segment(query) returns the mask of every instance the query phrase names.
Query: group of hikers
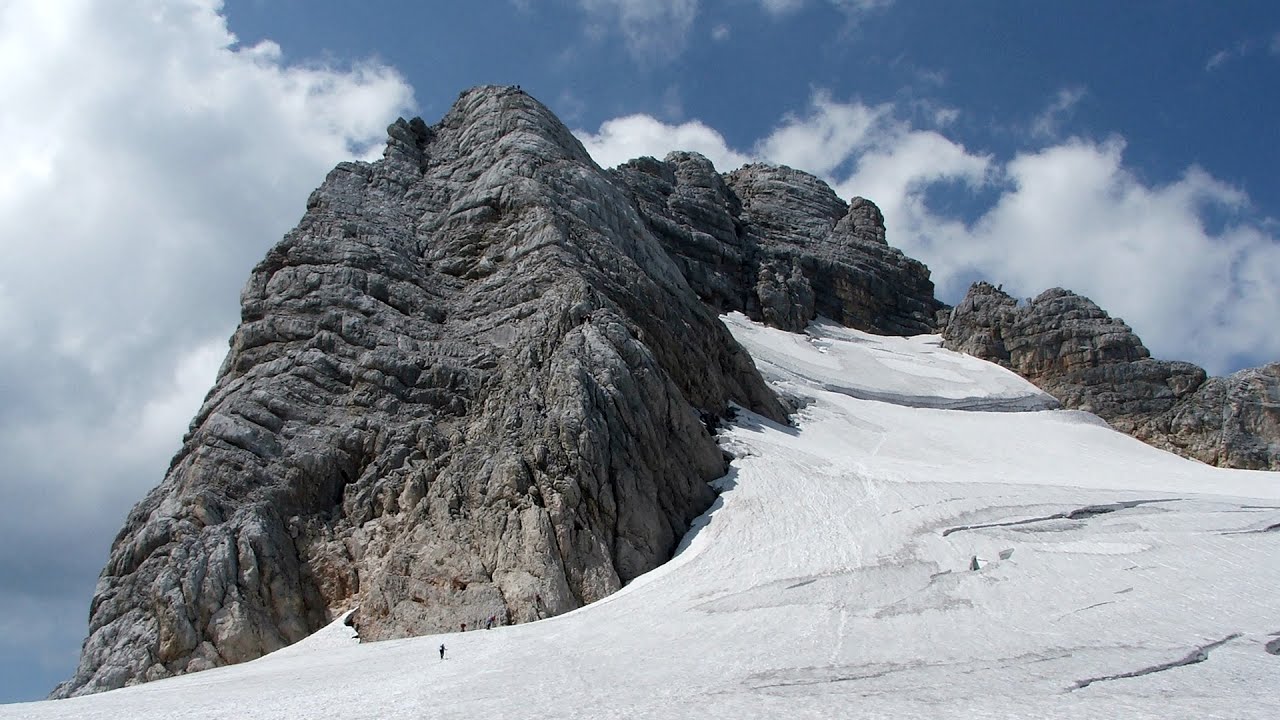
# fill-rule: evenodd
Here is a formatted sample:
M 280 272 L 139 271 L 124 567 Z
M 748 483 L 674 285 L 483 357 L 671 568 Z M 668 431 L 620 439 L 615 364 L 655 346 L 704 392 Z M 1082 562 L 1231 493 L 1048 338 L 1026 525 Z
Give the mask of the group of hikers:
M 487 630 L 491 629 L 498 621 L 496 615 L 491 615 L 485 622 L 485 629 Z M 439 651 L 440 659 L 445 659 L 446 649 L 446 645 L 440 644 Z M 467 622 L 460 622 L 460 632 L 466 632 L 467 628 Z
M 495 615 L 491 615 L 485 623 L 485 630 L 492 629 L 493 625 L 498 621 Z M 467 628 L 467 623 L 463 621 L 460 625 L 460 632 L 466 632 Z

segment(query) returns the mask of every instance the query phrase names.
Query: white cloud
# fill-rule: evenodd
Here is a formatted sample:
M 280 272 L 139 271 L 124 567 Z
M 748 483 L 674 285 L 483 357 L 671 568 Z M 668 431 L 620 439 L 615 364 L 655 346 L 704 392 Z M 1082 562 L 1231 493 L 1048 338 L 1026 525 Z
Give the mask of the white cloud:
M 882 125 L 891 120 L 892 105 L 869 106 L 859 103 L 840 103 L 833 101 L 826 92 L 817 92 L 805 115 L 787 115 L 779 127 L 757 145 L 759 155 L 773 162 L 789 165 L 820 175 L 826 176 L 851 159 L 855 153 L 871 146 Z
M 600 39 L 615 29 L 621 33 L 628 51 L 635 60 L 646 63 L 661 63 L 681 53 L 685 48 L 688 34 L 698 13 L 698 0 L 578 0 L 579 6 L 588 14 L 588 33 Z
M 803 111 L 791 114 L 748 151 L 733 149 L 717 131 L 695 121 L 670 126 L 641 114 L 606 122 L 596 134 L 578 133 L 597 160 L 609 166 L 643 154 L 661 157 L 673 149 L 702 151 L 724 172 L 752 159 L 783 163 L 823 176 L 845 198 L 860 194 L 878 202 L 885 214 L 891 243 L 930 265 L 941 298 L 957 301 L 975 277 L 991 279 L 1018 295 L 1029 296 L 1057 285 L 1085 294 L 1132 325 L 1157 357 L 1191 360 L 1216 373 L 1280 359 L 1280 336 L 1272 331 L 1280 318 L 1280 242 L 1274 221 L 1254 216 L 1247 194 L 1192 166 L 1174 181 L 1156 185 L 1142 180 L 1125 164 L 1123 139 L 1052 141 L 1003 161 L 968 149 L 939 131 L 917 129 L 893 106 L 838 101 L 819 91 Z M 947 187 L 970 199 L 963 211 L 930 202 L 934 192 Z M 1080 91 L 1065 90 L 1050 105 L 1060 113 L 1078 102 Z
M 880 198 L 881 209 L 888 216 L 905 217 L 909 206 L 917 216 L 929 212 L 925 204 L 924 191 L 937 183 L 956 182 L 975 188 L 983 185 L 990 170 L 990 157 L 971 154 L 962 146 L 933 131 L 921 131 L 898 126 L 874 148 L 859 156 L 854 175 L 837 182 L 837 189 L 843 196 L 862 195 L 873 199 Z
M 1077 140 L 1018 155 L 1003 168 L 1011 186 L 957 244 L 933 244 L 931 260 L 942 286 L 958 291 L 957 268 L 975 267 L 1019 293 L 1029 295 L 1056 284 L 1087 295 L 1130 323 L 1157 357 L 1193 360 L 1218 373 L 1229 369 L 1243 357 L 1254 363 L 1280 358 L 1280 339 L 1268 330 L 1280 317 L 1280 281 L 1257 275 L 1256 267 L 1280 267 L 1280 244 L 1254 224 L 1237 217 L 1247 210 L 1247 196 L 1193 167 L 1172 183 L 1148 186 L 1123 164 L 1123 142 L 1115 139 L 1102 143 Z M 1208 218 L 1219 215 L 1235 218 L 1220 229 L 1212 229 Z
M 172 451 L 179 446 L 183 432 L 201 405 L 205 396 L 213 385 L 219 367 L 227 353 L 227 342 L 221 339 L 212 339 L 193 348 L 184 350 L 176 357 L 167 383 L 159 388 L 159 392 L 147 398 L 135 415 L 131 413 L 128 418 L 130 433 L 129 442 L 125 445 L 136 455 L 147 457 Z M 226 335 L 230 335 L 232 328 L 228 327 Z
M 711 37 L 714 41 L 721 42 L 726 40 L 730 37 L 731 31 L 730 27 L 724 23 L 718 23 L 711 28 Z
M 1072 87 L 1059 89 L 1053 101 L 1031 122 L 1031 133 L 1043 139 L 1052 139 L 1058 137 L 1060 125 L 1087 93 L 1083 87 Z
M 719 171 L 737 168 L 751 159 L 748 155 L 732 150 L 718 132 L 699 122 L 687 122 L 676 125 L 667 124 L 646 115 L 632 115 L 607 121 L 594 133 L 576 129 L 575 134 L 598 164 L 604 167 L 611 167 L 640 156 L 652 156 L 660 159 L 673 150 L 685 150 L 698 152 L 709 158 Z
M 54 528 L 70 523 L 94 551 L 95 565 L 128 506 L 159 480 L 223 352 L 237 317 L 236 296 L 251 266 L 302 216 L 304 198 L 337 161 L 380 151 L 387 123 L 412 104 L 412 91 L 395 71 L 372 62 L 345 68 L 288 64 L 272 42 L 242 48 L 227 28 L 217 0 L 144 0 L 117 4 L 83 1 L 10 0 L 0 10 L 0 156 L 7 158 L 0 166 L 0 327 L 7 337 L 0 350 L 0 448 L 6 459 L 0 478 L 7 500 L 0 524 L 0 543 L 40 555 L 48 583 L 70 573 L 86 557 L 47 539 Z M 64 623 L 77 627 L 88 597 Z

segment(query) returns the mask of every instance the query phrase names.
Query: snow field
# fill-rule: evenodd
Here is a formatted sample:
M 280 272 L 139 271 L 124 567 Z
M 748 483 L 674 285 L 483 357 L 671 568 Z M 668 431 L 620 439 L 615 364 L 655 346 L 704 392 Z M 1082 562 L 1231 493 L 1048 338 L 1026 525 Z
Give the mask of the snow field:
M 714 506 L 698 522 L 673 560 L 598 603 L 559 617 L 520 626 L 359 645 L 340 621 L 302 642 L 254 662 L 66 701 L 0 706 L 0 718 L 896 718 L 1280 718 L 1280 658 L 1265 651 L 1280 631 L 1280 532 L 1263 530 L 1280 521 L 1279 474 L 1215 469 L 1147 447 L 1082 413 L 1048 410 L 1052 400 L 1002 368 L 939 349 L 936 338 L 879 338 L 819 322 L 808 336 L 788 335 L 727 315 L 726 322 L 779 389 L 808 403 L 788 428 L 744 412 L 720 440 L 737 457 Z

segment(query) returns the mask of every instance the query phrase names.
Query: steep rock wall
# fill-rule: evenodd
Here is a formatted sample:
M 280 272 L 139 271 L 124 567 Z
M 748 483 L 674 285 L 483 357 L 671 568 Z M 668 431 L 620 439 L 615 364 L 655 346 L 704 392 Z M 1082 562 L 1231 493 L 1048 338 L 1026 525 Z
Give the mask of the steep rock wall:
M 807 173 L 781 166 L 752 164 L 721 176 L 709 161 L 696 153 L 674 152 L 663 161 L 645 157 L 626 163 L 611 172 L 631 193 L 646 224 L 680 268 L 693 289 L 708 304 L 721 311 L 741 311 L 756 320 L 798 333 L 818 314 L 868 332 L 905 335 L 932 332 L 939 308 L 927 267 L 885 243 L 884 219 L 876 205 L 859 196 L 846 205 L 823 181 Z
M 54 694 L 75 695 L 251 659 L 298 640 L 354 604 L 362 638 L 379 639 L 457 628 L 461 622 L 518 622 L 563 612 L 604 596 L 668 559 L 691 521 L 714 500 L 707 483 L 727 466 L 704 421 L 737 403 L 781 421 L 786 415 L 746 354 L 692 290 L 618 187 L 595 165 L 571 133 L 542 105 L 517 89 L 489 87 L 466 91 L 438 125 L 401 121 L 393 125 L 383 161 L 341 164 L 310 197 L 304 218 L 255 268 L 242 294 L 242 319 L 217 379 L 163 482 L 132 510 L 114 545 L 91 604 L 90 631 L 77 673 Z

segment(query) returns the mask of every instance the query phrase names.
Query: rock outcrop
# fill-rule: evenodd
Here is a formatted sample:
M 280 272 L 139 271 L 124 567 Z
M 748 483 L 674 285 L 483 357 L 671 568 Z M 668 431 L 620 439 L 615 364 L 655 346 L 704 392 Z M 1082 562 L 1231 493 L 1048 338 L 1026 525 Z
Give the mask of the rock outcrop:
M 621 190 L 545 107 L 516 89 L 488 87 L 465 92 L 439 124 L 394 123 L 383 161 L 340 164 L 310 198 L 304 218 L 256 267 L 242 294 L 242 320 L 217 379 L 163 481 L 130 514 L 97 585 L 79 670 L 54 696 L 77 695 L 254 658 L 304 637 L 353 604 L 362 638 L 381 639 L 458 628 L 460 623 L 519 622 L 560 613 L 600 598 L 668 559 L 692 521 L 715 499 L 707 482 L 725 473 L 726 462 L 706 424 L 735 403 L 782 421 L 785 411 L 712 310 L 702 303 Z
M 977 283 L 945 319 L 944 346 L 996 362 L 1021 374 L 1069 407 L 1096 413 L 1117 429 L 1153 445 L 1211 464 L 1248 469 L 1280 470 L 1280 363 L 1241 371 L 1226 377 L 1208 377 L 1204 370 L 1190 363 L 1154 359 L 1135 333 L 1121 319 L 1113 318 L 1088 299 L 1062 289 L 1052 289 L 1021 305 L 1012 297 L 988 283 Z
M 935 299 L 927 267 L 886 243 L 884 220 L 876 205 L 859 196 L 846 205 L 820 178 L 786 167 L 752 164 L 721 176 L 707 159 L 697 153 L 674 152 L 663 161 L 645 157 L 620 165 L 612 174 L 630 191 L 647 226 L 678 265 L 692 288 L 709 305 L 722 312 L 739 310 L 755 320 L 798 333 L 818 314 L 868 332 L 905 335 L 933 332 L 936 312 L 944 305 Z

